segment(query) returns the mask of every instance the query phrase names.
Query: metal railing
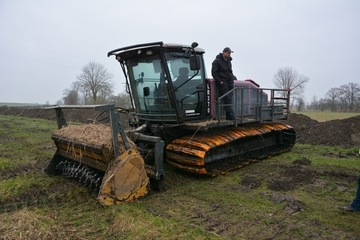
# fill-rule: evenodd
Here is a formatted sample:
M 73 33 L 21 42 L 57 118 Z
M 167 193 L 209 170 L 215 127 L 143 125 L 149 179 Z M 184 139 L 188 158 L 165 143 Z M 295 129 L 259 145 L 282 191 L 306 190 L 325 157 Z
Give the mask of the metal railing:
M 256 88 L 251 88 L 235 87 L 225 94 L 219 97 L 217 101 L 215 101 L 215 116 L 220 123 L 220 120 L 225 118 L 224 106 L 230 106 L 234 109 L 235 121 L 234 119 L 235 124 L 241 124 L 247 122 L 253 122 L 274 121 L 280 119 L 287 119 L 290 112 L 290 90 L 284 89 Z M 223 100 L 227 95 L 232 95 L 232 104 L 224 104 Z

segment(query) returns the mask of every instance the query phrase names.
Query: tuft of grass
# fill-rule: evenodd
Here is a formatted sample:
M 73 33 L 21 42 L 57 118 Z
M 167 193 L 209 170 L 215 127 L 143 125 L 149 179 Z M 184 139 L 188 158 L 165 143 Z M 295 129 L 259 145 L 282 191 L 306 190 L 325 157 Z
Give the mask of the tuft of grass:
M 5 170 L 3 169 L 9 168 L 15 165 L 9 160 L 10 159 L 4 157 L 0 157 L 0 170 Z

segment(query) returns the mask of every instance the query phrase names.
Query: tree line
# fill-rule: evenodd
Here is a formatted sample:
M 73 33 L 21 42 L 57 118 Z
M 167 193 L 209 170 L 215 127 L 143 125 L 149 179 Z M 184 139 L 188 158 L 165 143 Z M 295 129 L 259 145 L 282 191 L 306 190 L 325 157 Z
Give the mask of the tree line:
M 332 88 L 326 93 L 324 98 L 317 100 L 316 96 L 314 96 L 310 104 L 306 105 L 308 110 L 319 111 L 345 112 L 351 112 L 360 113 L 360 84 L 351 82 L 350 83 L 342 85 L 336 88 Z

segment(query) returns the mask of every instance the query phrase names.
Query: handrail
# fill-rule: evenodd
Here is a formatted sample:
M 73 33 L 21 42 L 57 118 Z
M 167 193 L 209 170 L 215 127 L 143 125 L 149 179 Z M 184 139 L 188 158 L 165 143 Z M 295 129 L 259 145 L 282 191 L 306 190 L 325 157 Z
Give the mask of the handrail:
M 235 124 L 247 122 L 260 122 L 269 120 L 273 121 L 277 119 L 287 119 L 290 112 L 290 90 L 288 89 L 255 88 L 234 87 L 234 88 L 218 98 L 218 100 L 215 100 L 215 107 L 216 111 L 215 116 L 217 119 L 219 124 L 222 117 L 221 110 L 223 107 L 231 105 L 234 109 L 234 113 L 236 117 L 234 121 Z M 225 104 L 221 101 L 230 94 L 234 95 L 233 96 L 233 100 L 231 104 Z M 252 101 L 247 101 L 244 99 L 246 95 L 246 91 L 253 91 L 247 94 L 256 94 L 256 99 L 254 96 L 250 96 Z M 279 94 L 279 92 L 287 92 L 287 94 L 280 94 L 283 97 L 275 96 Z M 250 115 L 250 112 L 246 112 L 246 109 L 250 109 L 254 111 Z M 263 99 L 266 97 L 266 93 L 270 99 Z M 266 91 L 270 91 L 269 95 Z M 240 98 L 240 102 L 238 101 Z

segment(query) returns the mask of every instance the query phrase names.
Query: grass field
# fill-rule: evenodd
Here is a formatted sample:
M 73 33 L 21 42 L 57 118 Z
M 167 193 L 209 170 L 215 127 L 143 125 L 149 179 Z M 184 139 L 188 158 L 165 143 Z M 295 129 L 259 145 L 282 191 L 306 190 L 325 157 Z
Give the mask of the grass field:
M 50 137 L 56 126 L 55 122 L 39 119 L 0 115 L 0 239 L 356 239 L 360 238 L 359 215 L 339 212 L 338 206 L 346 205 L 354 198 L 356 187 L 356 178 L 360 171 L 360 159 L 356 148 L 347 149 L 296 144 L 291 151 L 247 166 L 243 168 L 215 178 L 198 178 L 177 171 L 165 163 L 165 182 L 169 187 L 167 191 L 161 192 L 151 191 L 146 197 L 135 202 L 107 207 L 103 207 L 97 202 L 95 194 L 76 182 L 60 176 L 50 177 L 43 172 L 56 149 Z M 308 164 L 294 164 L 308 159 Z M 345 157 L 339 157 L 340 150 Z M 285 184 L 287 188 L 279 189 Z

